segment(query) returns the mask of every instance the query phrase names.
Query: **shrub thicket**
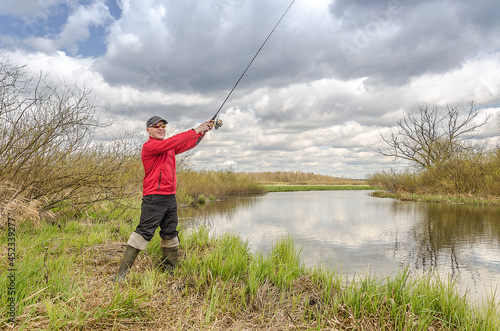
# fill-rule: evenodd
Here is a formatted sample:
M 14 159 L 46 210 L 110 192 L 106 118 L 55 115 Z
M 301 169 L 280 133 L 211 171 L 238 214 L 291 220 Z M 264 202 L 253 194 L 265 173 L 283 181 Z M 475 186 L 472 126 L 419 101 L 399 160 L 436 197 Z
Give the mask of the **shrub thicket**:
M 392 193 L 438 194 L 451 195 L 472 195 L 481 197 L 496 196 L 500 196 L 500 149 L 496 148 L 492 150 L 473 149 L 458 153 L 444 161 L 436 163 L 425 169 L 409 169 L 402 171 L 394 171 L 396 170 L 378 172 L 369 176 L 368 180 L 371 185 L 382 187 Z
M 33 77 L 21 66 L 15 64 L 3 56 L 0 60 L 0 120 L 2 124 L 0 128 L 0 214 L 3 218 L 8 217 L 5 212 L 21 209 L 8 206 L 12 204 L 27 205 L 36 200 L 39 208 L 46 211 L 63 210 L 79 214 L 83 212 L 92 213 L 95 205 L 104 202 L 122 202 L 126 197 L 136 194 L 141 188 L 137 186 L 140 169 L 134 159 L 137 152 L 136 148 L 127 142 L 126 137 L 101 140 L 95 138 L 106 128 L 99 117 L 102 109 L 93 97 L 89 88 L 61 83 L 54 83 L 45 76 Z
M 488 115 L 481 119 L 475 106 L 472 102 L 470 110 L 462 115 L 460 105 L 452 107 L 448 105 L 443 109 L 427 105 L 421 106 L 416 114 L 405 114 L 402 119 L 396 121 L 398 128 L 397 133 L 392 133 L 389 138 L 381 136 L 389 147 L 389 151 L 375 150 L 381 154 L 408 161 L 412 167 L 402 171 L 384 171 L 373 174 L 368 177 L 370 185 L 382 187 L 391 193 L 399 194 L 471 196 L 485 198 L 496 196 L 500 196 L 500 147 L 490 148 L 483 146 L 474 145 L 472 140 L 478 133 L 478 129 L 488 122 Z

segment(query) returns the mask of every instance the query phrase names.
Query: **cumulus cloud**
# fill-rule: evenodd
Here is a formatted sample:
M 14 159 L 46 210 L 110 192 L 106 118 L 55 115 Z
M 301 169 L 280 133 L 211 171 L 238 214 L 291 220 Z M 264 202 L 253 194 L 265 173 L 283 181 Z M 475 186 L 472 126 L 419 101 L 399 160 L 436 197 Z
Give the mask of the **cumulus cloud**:
M 88 40 L 91 35 L 91 29 L 102 28 L 111 22 L 112 18 L 105 0 L 95 0 L 87 5 L 70 0 L 58 1 L 35 2 L 24 0 L 11 5 L 8 10 L 2 11 L 3 15 L 9 15 L 20 19 L 10 26 L 10 38 L 2 38 L 6 47 L 16 49 L 25 48 L 46 53 L 54 53 L 58 51 L 65 51 L 75 56 L 78 52 L 79 43 Z M 6 5 L 2 3 L 1 7 Z
M 70 2 L 67 0 L 47 0 L 43 1 L 35 0 L 3 0 L 0 4 L 0 12 L 4 15 L 9 15 L 21 17 L 32 17 L 36 16 L 39 18 L 46 18 L 54 12 L 58 10 L 57 7 L 64 4 Z
M 102 26 L 111 20 L 111 16 L 107 7 L 103 1 L 97 1 L 88 6 L 80 5 L 68 18 L 66 23 L 59 34 L 57 40 L 60 49 L 61 46 L 70 49 L 73 54 L 77 53 L 78 49 L 77 43 L 88 39 L 90 35 L 90 27 Z

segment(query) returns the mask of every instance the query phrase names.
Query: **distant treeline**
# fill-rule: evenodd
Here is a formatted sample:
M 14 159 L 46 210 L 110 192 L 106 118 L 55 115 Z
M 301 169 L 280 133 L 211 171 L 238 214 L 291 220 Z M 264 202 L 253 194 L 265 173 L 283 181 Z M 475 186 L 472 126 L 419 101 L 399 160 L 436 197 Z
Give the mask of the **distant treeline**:
M 274 172 L 248 172 L 244 173 L 258 182 L 263 185 L 270 184 L 284 184 L 307 185 L 366 185 L 366 182 L 361 180 L 335 177 L 331 176 L 312 173 L 305 173 L 301 171 L 278 171 Z

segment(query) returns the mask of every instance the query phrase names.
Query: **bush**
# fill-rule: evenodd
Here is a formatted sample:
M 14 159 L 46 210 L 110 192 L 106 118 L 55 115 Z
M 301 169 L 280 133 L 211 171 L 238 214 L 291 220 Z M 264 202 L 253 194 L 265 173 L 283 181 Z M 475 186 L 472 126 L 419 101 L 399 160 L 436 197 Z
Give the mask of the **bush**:
M 20 66 L 16 66 L 7 59 L 0 57 L 0 156 L 0 208 L 13 201 L 39 201 L 41 209 L 48 210 L 55 207 L 76 212 L 87 211 L 100 201 L 119 201 L 138 192 L 140 162 L 136 162 L 137 152 L 123 137 L 106 142 L 95 139 L 98 132 L 105 127 L 100 122 L 98 114 L 100 110 L 98 103 L 91 97 L 91 90 L 73 85 L 53 84 L 46 76 L 32 77 Z
M 369 175 L 367 179 L 370 186 L 378 187 L 382 187 L 392 193 L 405 192 L 417 193 L 418 189 L 420 186 L 418 183 L 420 175 L 419 172 L 408 169 L 399 172 L 393 169 L 389 171 L 384 171 Z
M 413 171 L 407 170 L 398 172 L 393 170 L 379 172 L 369 176 L 369 185 L 380 186 L 392 193 L 440 194 L 447 195 L 472 195 L 481 197 L 496 196 L 500 196 L 500 148 L 489 151 L 477 148 L 463 151 L 444 161 L 435 163 L 429 168 L 418 171 Z
M 426 171 L 422 177 L 422 182 L 429 187 L 434 187 L 435 193 L 450 194 L 458 193 L 459 194 L 474 194 L 486 191 L 485 180 L 486 160 L 483 158 L 485 153 L 474 151 L 464 151 L 443 162 L 436 163 Z

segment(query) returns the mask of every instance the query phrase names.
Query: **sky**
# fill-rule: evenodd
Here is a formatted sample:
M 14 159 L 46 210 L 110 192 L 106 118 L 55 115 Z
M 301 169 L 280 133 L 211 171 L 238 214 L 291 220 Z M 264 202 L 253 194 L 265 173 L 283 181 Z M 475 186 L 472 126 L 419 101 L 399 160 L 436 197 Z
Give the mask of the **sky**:
M 88 86 L 102 107 L 101 112 L 110 123 L 105 136 L 130 131 L 144 142 L 147 138 L 144 125 L 149 116 L 158 115 L 168 119 L 167 135 L 177 134 L 212 118 L 240 77 L 240 81 L 218 115 L 224 123 L 220 129 L 210 131 L 201 144 L 189 152 L 189 162 L 193 168 L 252 172 L 269 171 L 297 171 L 361 179 L 379 171 L 404 168 L 408 165 L 373 151 L 388 148 L 381 136 L 387 137 L 398 129 L 395 121 L 425 105 L 435 105 L 443 110 L 448 105 L 460 105 L 465 116 L 473 101 L 479 112 L 480 119 L 489 118 L 476 137 L 478 142 L 493 146 L 499 143 L 500 77 L 500 2 L 493 0 L 468 1 L 464 0 L 295 0 L 243 77 L 243 72 L 290 4 L 290 0 L 85 0 L 1 0 L 0 5 L 0 51 L 38 76 L 41 70 L 54 80 Z

